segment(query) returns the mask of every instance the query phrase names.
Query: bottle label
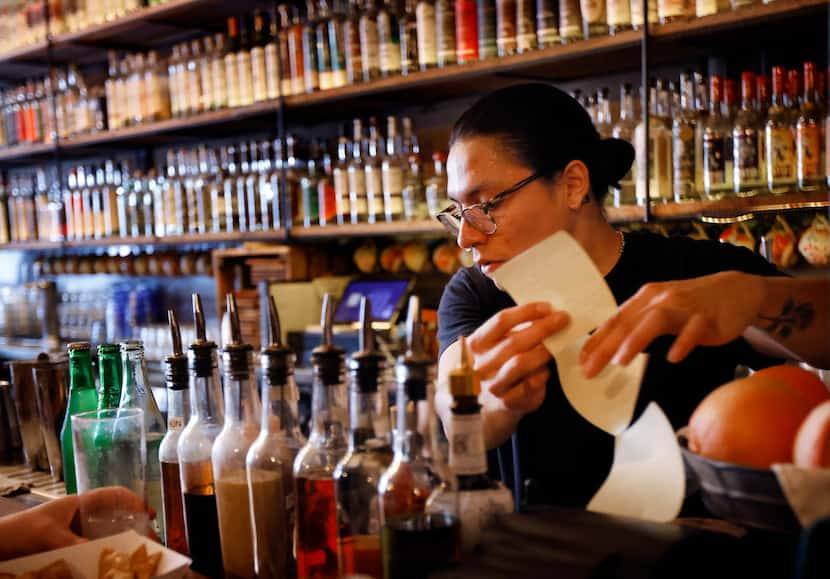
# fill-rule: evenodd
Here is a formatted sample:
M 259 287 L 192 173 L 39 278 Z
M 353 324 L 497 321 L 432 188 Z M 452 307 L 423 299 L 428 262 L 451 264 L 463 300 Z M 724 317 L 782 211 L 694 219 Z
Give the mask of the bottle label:
M 180 430 L 185 426 L 185 421 L 183 417 L 173 416 L 169 416 L 167 422 L 168 430 Z
M 482 419 L 480 413 L 468 415 L 459 415 L 453 414 L 451 422 L 449 464 L 452 471 L 457 475 L 473 475 L 487 473 L 486 449 L 484 444 Z
M 673 133 L 673 169 L 675 185 L 683 184 L 687 185 L 693 183 L 694 179 L 695 161 L 695 131 L 693 126 L 686 123 L 675 125 Z
M 401 57 L 402 55 L 401 69 L 404 74 L 418 70 L 418 53 L 417 30 L 417 23 L 415 19 L 407 20 L 402 26 L 401 35 Z
M 225 75 L 228 99 L 227 103 L 229 107 L 234 107 L 239 106 L 239 77 L 236 54 L 229 54 L 224 57 L 225 67 Z
M 664 20 L 670 18 L 684 17 L 688 15 L 688 9 L 686 4 L 686 0 L 658 0 L 658 16 L 660 20 Z
M 733 137 L 733 152 L 736 181 L 745 184 L 751 182 L 757 182 L 759 178 L 759 164 L 758 133 L 754 128 L 748 127 L 734 129 Z
M 280 81 L 278 73 L 278 69 L 279 57 L 276 44 L 272 42 L 266 46 L 264 51 L 265 69 L 266 95 L 268 99 L 274 99 L 280 97 Z
M 553 3 L 554 0 L 537 0 L 536 12 L 537 32 L 538 45 L 542 48 L 558 43 L 560 41 L 558 27 L 558 22 Z
M 367 166 L 365 169 L 365 186 L 367 194 L 382 196 L 382 181 L 381 170 L 375 167 Z
M 398 166 L 388 166 L 382 172 L 382 187 L 385 195 L 400 195 L 403 187 L 403 175 L 402 168 Z
M 268 97 L 268 89 L 266 59 L 266 53 L 264 47 L 256 47 L 251 50 L 251 63 L 252 73 L 253 95 L 253 101 L 258 102 L 265 101 Z
M 344 27 L 341 21 L 337 19 L 331 19 L 328 24 L 328 42 L 330 49 L 330 55 L 331 69 L 334 73 L 341 72 L 345 75 L 346 69 L 345 40 L 345 34 Z
M 788 127 L 767 127 L 767 156 L 768 160 L 767 165 L 768 176 L 771 181 L 791 180 L 794 178 L 793 163 L 794 154 L 792 133 Z
M 724 139 L 722 135 L 708 133 L 704 135 L 704 146 L 703 150 L 704 158 L 704 187 L 707 189 L 725 184 L 725 158 Z
M 814 124 L 799 124 L 797 128 L 797 149 L 798 169 L 799 179 L 812 179 L 820 176 L 821 137 L 819 125 Z
M 379 14 L 378 20 L 379 53 L 380 69 L 383 74 L 392 74 L 401 71 L 401 51 L 399 34 L 396 23 L 394 22 L 389 13 L 385 11 Z
M 560 20 L 560 34 L 562 38 L 572 39 L 582 37 L 583 33 L 581 23 L 580 9 L 578 0 L 559 0 Z
M 316 48 L 317 64 L 319 75 L 319 89 L 326 90 L 332 87 L 332 59 L 327 26 L 321 24 L 316 33 Z
M 237 55 L 237 61 L 239 79 L 238 98 L 238 103 L 241 107 L 253 103 L 253 90 L 252 75 L 251 56 L 250 52 L 244 51 L 240 51 Z
M 515 0 L 497 0 L 496 4 L 497 26 L 497 45 L 499 53 L 504 55 L 511 54 L 516 50 L 516 31 L 517 27 L 516 16 L 516 4 Z
M 601 0 L 580 0 L 580 8 L 583 20 L 589 24 L 604 24 L 606 19 L 605 12 L 606 9 L 605 2 Z
M 365 81 L 371 79 L 373 74 L 376 74 L 379 68 L 379 47 L 377 22 L 366 17 L 360 18 L 360 38 L 361 56 Z
M 630 7 L 632 25 L 636 28 L 643 27 L 642 0 L 631 0 Z M 650 24 L 656 23 L 658 20 L 657 0 L 648 0 L 648 20 Z
M 348 172 L 348 188 L 350 195 L 354 194 L 365 195 L 366 191 L 366 182 L 364 173 L 361 167 L 349 167 Z
M 533 5 L 533 0 L 517 0 L 516 7 L 516 36 L 517 48 L 519 52 L 527 52 L 536 48 L 536 35 L 535 8 Z
M 417 42 L 418 44 L 418 60 L 421 67 L 426 67 L 435 66 L 437 62 L 436 27 L 435 5 L 423 1 L 417 3 L 416 12 Z
M 342 168 L 335 168 L 333 174 L 336 203 L 336 209 L 338 217 L 338 222 L 342 222 L 342 217 L 349 214 L 349 185 L 348 172 Z
M 213 83 L 212 95 L 213 99 L 213 106 L 216 108 L 223 108 L 228 104 L 227 83 L 227 78 L 223 58 L 216 58 L 211 62 L 212 72 L 211 76 Z
M 346 22 L 344 27 L 345 49 L 345 63 L 348 78 L 357 81 L 361 81 L 363 76 L 362 59 L 360 46 L 359 27 L 358 22 L 350 20 Z
M 607 13 L 608 25 L 613 28 L 631 26 L 631 4 L 630 0 L 608 0 L 607 5 Z

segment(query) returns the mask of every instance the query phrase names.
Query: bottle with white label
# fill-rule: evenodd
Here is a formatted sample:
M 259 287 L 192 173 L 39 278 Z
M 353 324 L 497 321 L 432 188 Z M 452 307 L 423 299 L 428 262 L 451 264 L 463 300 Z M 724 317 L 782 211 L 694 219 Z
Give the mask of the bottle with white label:
M 349 149 L 349 140 L 345 137 L 340 137 L 338 141 L 337 154 L 337 161 L 333 169 L 333 182 L 335 194 L 336 211 L 337 213 L 336 220 L 337 224 L 343 224 L 348 222 L 350 214 L 349 203 L 348 153 Z
M 256 10 L 254 16 L 254 30 L 253 45 L 250 52 L 252 78 L 251 80 L 253 89 L 252 96 L 253 102 L 262 102 L 268 98 L 268 73 L 266 65 L 266 48 L 269 43 L 270 29 L 269 16 L 264 10 Z M 275 45 L 273 52 L 276 55 Z
M 386 154 L 382 163 L 382 177 L 383 199 L 386 221 L 389 222 L 401 220 L 403 216 L 403 199 L 402 194 L 406 160 L 400 153 L 400 139 L 398 135 L 397 120 L 394 116 L 388 116 L 387 123 Z
M 367 219 L 369 223 L 375 223 L 383 218 L 385 214 L 384 206 L 381 155 L 382 155 L 381 140 L 374 118 L 370 118 L 368 156 L 364 162 L 365 182 L 368 213 Z
M 251 44 L 251 28 L 247 19 L 240 18 L 240 25 L 239 46 L 237 51 L 238 85 L 238 106 L 246 106 L 254 102 L 254 97 Z
M 354 224 L 367 221 L 368 209 L 366 191 L 366 182 L 363 159 L 363 136 L 362 121 L 354 118 L 353 125 L 352 158 L 347 168 L 350 212 L 350 221 Z
M 367 82 L 376 79 L 380 77 L 379 47 L 378 28 L 378 11 L 374 0 L 366 0 L 364 7 L 359 20 L 359 34 L 361 54 L 361 59 L 363 70 L 363 80 Z
M 470 364 L 465 337 L 459 339 L 461 357 L 459 366 L 450 372 L 448 379 L 450 393 L 453 398 L 452 413 L 449 431 L 449 466 L 457 481 L 459 511 L 461 520 L 461 548 L 468 553 L 480 543 L 481 530 L 496 514 L 512 512 L 513 502 L 510 491 L 501 483 L 490 478 L 487 473 L 487 463 L 480 404 L 478 400 L 481 386 Z
M 429 68 L 434 68 L 437 64 L 436 16 L 435 2 L 432 0 L 418 0 L 416 7 L 416 21 L 418 53 L 418 60 L 421 70 L 425 70 Z

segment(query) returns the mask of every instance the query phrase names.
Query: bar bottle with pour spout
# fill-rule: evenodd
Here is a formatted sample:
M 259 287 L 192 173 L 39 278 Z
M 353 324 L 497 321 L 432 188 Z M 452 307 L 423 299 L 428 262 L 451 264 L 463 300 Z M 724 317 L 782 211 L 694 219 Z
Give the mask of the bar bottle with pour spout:
M 394 461 L 381 477 L 378 486 L 382 531 L 383 576 L 388 579 L 425 577 L 434 571 L 451 565 L 460 558 L 460 526 L 453 478 L 443 464 L 443 450 L 438 439 L 437 418 L 434 407 L 435 379 L 434 362 L 424 351 L 419 298 L 411 296 L 408 304 L 406 353 L 398 358 L 396 365 L 397 391 L 397 426 L 394 437 Z
M 217 344 L 206 339 L 205 321 L 199 294 L 192 294 L 196 340 L 189 346 L 187 356 L 188 364 L 191 416 L 180 437 L 178 445 L 179 465 L 185 515 L 185 523 L 188 547 L 195 571 L 206 575 L 217 574 L 223 567 L 211 453 L 213 444 L 224 423 L 224 411 L 218 371 Z
M 216 498 L 225 577 L 251 578 L 255 576 L 250 512 L 245 460 L 250 446 L 259 434 L 260 405 L 253 362 L 253 347 L 242 342 L 236 300 L 232 294 L 227 294 L 226 301 L 232 339 L 222 349 L 225 404 L 225 419 L 223 428 L 213 444 L 212 455 L 213 472 L 216 488 Z
M 146 490 L 148 503 L 157 513 L 162 511 L 162 501 L 161 478 L 159 458 L 159 449 L 166 430 L 164 421 L 147 378 L 147 372 L 142 341 L 128 340 L 120 344 L 123 363 L 122 372 L 123 384 L 119 409 L 138 408 L 143 411 L 146 442 Z M 154 529 L 164 542 L 164 529 L 162 519 L 156 518 L 152 523 Z
M 375 348 L 371 320 L 371 301 L 364 295 L 360 305 L 360 350 L 348 359 L 350 410 L 350 427 L 348 452 L 338 465 L 334 473 L 338 520 L 338 549 L 340 573 L 369 575 L 377 578 L 381 577 L 380 525 L 377 488 L 378 480 L 393 459 L 389 439 L 387 396 L 384 381 L 385 359 Z
M 311 358 L 313 368 L 312 415 L 309 441 L 298 454 L 294 464 L 294 470 L 297 498 L 295 548 L 299 578 L 338 576 L 336 507 L 333 472 L 347 450 L 345 431 L 347 424 L 346 393 L 343 378 L 344 351 L 333 344 L 334 297 L 327 293 L 324 297 L 321 317 L 322 333 L 322 344 L 313 350 Z
M 164 359 L 165 379 L 167 390 L 167 432 L 159 448 L 159 458 L 161 465 L 162 501 L 167 547 L 185 555 L 188 555 L 178 449 L 178 443 L 186 421 L 190 414 L 190 402 L 188 394 L 188 375 L 187 360 L 182 347 L 180 328 L 173 310 L 167 310 L 172 342 L 172 353 Z
M 494 515 L 501 513 L 507 513 L 513 511 L 513 501 L 510 491 L 500 482 L 492 480 L 487 474 L 487 464 L 480 405 L 478 401 L 481 386 L 469 360 L 465 337 L 460 337 L 461 355 L 459 366 L 449 373 L 449 387 L 453 400 L 452 413 L 449 437 L 449 466 L 457 481 L 459 512 L 460 516 L 462 549 L 466 552 L 472 551 L 480 542 L 480 531 Z
M 257 577 L 262 579 L 293 577 L 296 573 L 292 544 L 295 509 L 295 496 L 292 470 L 295 458 L 306 441 L 300 430 L 298 412 L 299 395 L 294 378 L 295 355 L 281 342 L 281 328 L 275 300 L 272 295 L 269 299 L 269 317 L 270 343 L 261 350 L 262 385 L 262 420 L 260 434 L 248 451 L 246 465 L 252 522 L 254 533 L 254 561 Z

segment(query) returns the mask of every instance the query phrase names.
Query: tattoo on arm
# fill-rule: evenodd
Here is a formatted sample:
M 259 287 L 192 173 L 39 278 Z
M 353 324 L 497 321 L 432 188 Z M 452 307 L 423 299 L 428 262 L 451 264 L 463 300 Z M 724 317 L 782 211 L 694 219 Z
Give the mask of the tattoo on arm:
M 794 330 L 805 330 L 812 324 L 815 318 L 815 309 L 812 303 L 809 302 L 797 303 L 790 298 L 785 304 L 780 315 L 771 317 L 763 316 L 759 318 L 770 323 L 763 329 L 767 332 L 785 339 L 791 335 Z

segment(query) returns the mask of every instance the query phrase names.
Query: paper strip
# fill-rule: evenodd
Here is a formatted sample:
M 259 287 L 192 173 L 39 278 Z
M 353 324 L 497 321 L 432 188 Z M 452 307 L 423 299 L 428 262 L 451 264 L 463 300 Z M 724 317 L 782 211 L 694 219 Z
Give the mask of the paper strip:
M 597 427 L 614 436 L 621 434 L 629 425 L 632 419 L 642 379 L 648 359 L 647 355 L 641 353 L 636 356 L 628 366 L 620 366 L 610 363 L 596 376 L 590 379 L 586 378 L 579 363 L 579 354 L 587 338 L 586 336 L 555 354 L 557 368 L 562 389 L 569 402 L 583 417 Z
M 588 510 L 607 514 L 634 517 L 657 522 L 669 522 L 678 516 L 683 503 L 685 492 L 685 475 L 682 455 L 671 424 L 660 408 L 652 401 L 635 424 L 616 438 L 613 466 L 606 480 L 588 505 Z
M 790 464 L 773 464 L 772 468 L 789 503 L 804 528 L 809 527 L 818 519 L 830 516 L 830 469 L 821 469 L 817 468 L 809 469 L 803 468 Z
M 567 328 L 545 341 L 545 345 L 552 354 L 556 354 L 587 334 L 616 313 L 617 304 L 603 277 L 579 243 L 566 232 L 558 232 L 503 264 L 494 272 L 494 280 L 519 304 L 541 301 L 550 303 L 555 309 L 566 311 L 572 320 Z

